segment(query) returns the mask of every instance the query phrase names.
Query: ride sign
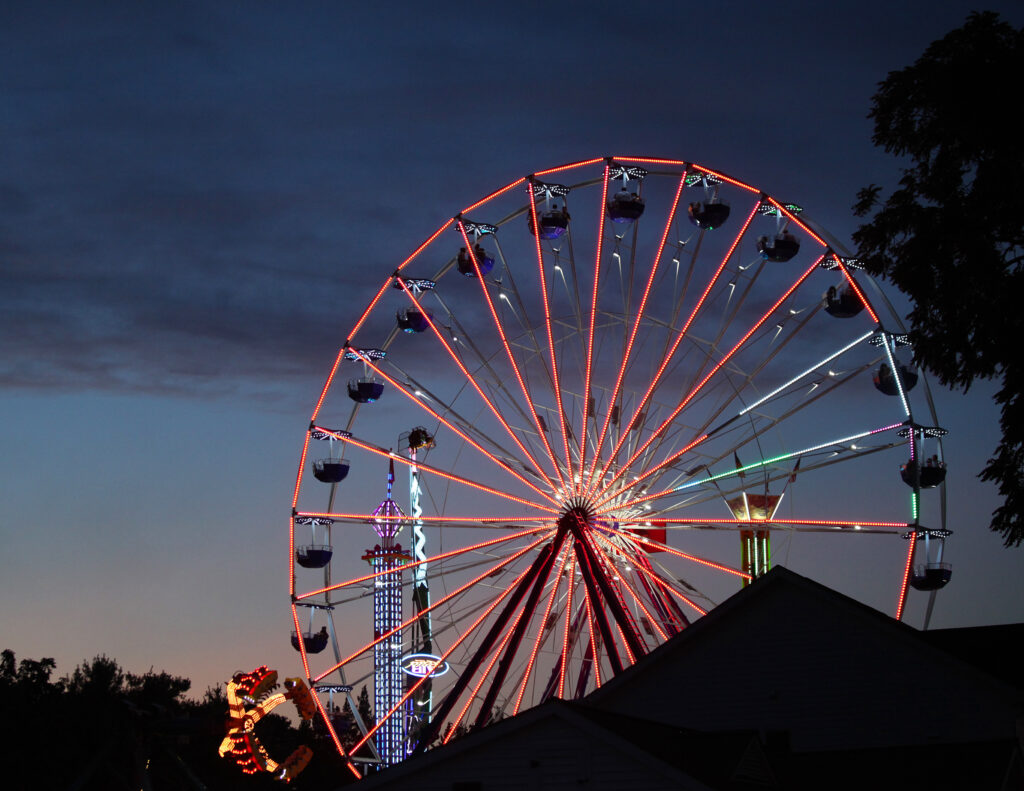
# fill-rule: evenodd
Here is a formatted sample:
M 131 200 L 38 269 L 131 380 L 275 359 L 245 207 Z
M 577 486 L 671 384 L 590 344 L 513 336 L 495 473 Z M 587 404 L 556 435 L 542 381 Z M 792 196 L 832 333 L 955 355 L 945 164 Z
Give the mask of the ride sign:
M 436 655 L 420 653 L 418 654 L 408 654 L 401 659 L 400 666 L 402 671 L 408 675 L 420 678 L 428 676 L 437 677 L 449 671 L 449 664 Z

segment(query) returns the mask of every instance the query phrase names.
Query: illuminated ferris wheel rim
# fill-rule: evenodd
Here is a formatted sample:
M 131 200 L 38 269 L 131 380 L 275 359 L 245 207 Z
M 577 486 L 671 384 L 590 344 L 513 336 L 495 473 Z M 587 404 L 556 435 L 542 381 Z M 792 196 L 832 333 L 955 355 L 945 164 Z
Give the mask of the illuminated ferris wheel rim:
M 865 432 L 813 444 L 789 453 L 783 460 L 797 465 L 790 473 L 777 465 L 774 473 L 768 471 L 768 463 L 741 465 L 736 457 L 736 470 L 713 473 L 707 468 L 702 480 L 678 484 L 654 496 L 643 493 L 629 497 L 635 482 L 620 483 L 619 489 L 610 490 L 611 485 L 622 478 L 620 473 L 633 469 L 633 464 L 662 432 L 662 428 L 651 432 L 641 450 L 628 455 L 631 457 L 625 463 L 601 462 L 601 450 L 611 422 L 611 410 L 607 408 L 602 431 L 594 431 L 589 469 L 587 464 L 588 429 L 591 406 L 585 407 L 584 428 L 574 448 L 567 441 L 566 410 L 562 407 L 562 395 L 569 394 L 574 399 L 587 403 L 595 392 L 618 393 L 623 391 L 623 377 L 637 329 L 634 329 L 626 347 L 622 372 L 612 387 L 591 382 L 591 359 L 594 351 L 595 328 L 600 331 L 600 320 L 628 328 L 632 322 L 635 327 L 652 320 L 643 311 L 643 302 L 632 319 L 629 313 L 618 313 L 598 308 L 599 273 L 595 273 L 589 327 L 578 326 L 579 334 L 587 340 L 586 372 L 580 392 L 573 392 L 557 381 L 558 370 L 553 371 L 558 413 L 563 427 L 561 443 L 564 446 L 564 457 L 561 460 L 557 453 L 559 443 L 556 429 L 553 428 L 550 445 L 544 435 L 547 428 L 535 407 L 536 431 L 533 432 L 543 443 L 534 441 L 526 447 L 517 440 L 516 443 L 521 454 L 504 457 L 487 452 L 479 432 L 473 432 L 466 423 L 451 419 L 451 403 L 448 409 L 434 411 L 426 403 L 429 400 L 414 386 L 403 383 L 401 370 L 386 373 L 388 352 L 399 332 L 395 328 L 381 346 L 362 346 L 360 333 L 390 288 L 403 293 L 408 298 L 407 309 L 417 313 L 411 320 L 418 320 L 436 335 L 457 365 L 460 357 L 448 345 L 427 311 L 422 310 L 417 299 L 425 291 L 431 291 L 463 261 L 453 258 L 430 279 L 415 278 L 404 273 L 443 233 L 453 228 L 462 238 L 471 265 L 460 269 L 462 274 L 473 277 L 483 286 L 483 294 L 502 339 L 504 350 L 499 345 L 491 353 L 493 359 L 507 352 L 517 379 L 528 401 L 534 402 L 520 376 L 509 344 L 487 289 L 495 283 L 486 279 L 474 243 L 489 234 L 493 236 L 500 228 L 526 215 L 537 246 L 537 259 L 543 273 L 545 265 L 540 236 L 533 231 L 539 226 L 544 229 L 540 214 L 540 196 L 545 187 L 561 187 L 560 197 L 564 200 L 567 193 L 584 187 L 603 184 L 602 204 L 608 201 L 609 174 L 615 171 L 625 175 L 624 184 L 630 177 L 642 179 L 647 175 L 679 178 L 679 188 L 670 214 L 670 224 L 684 187 L 691 186 L 686 179 L 696 174 L 706 190 L 709 183 L 731 186 L 758 197 L 752 211 L 722 265 L 724 267 L 756 213 L 774 213 L 780 224 L 793 225 L 823 249 L 812 265 L 797 282 L 798 286 L 817 269 L 827 268 L 840 271 L 874 322 L 874 328 L 856 338 L 857 343 L 879 340 L 894 370 L 898 370 L 891 348 L 902 333 L 897 318 L 891 310 L 894 322 L 889 328 L 884 327 L 850 270 L 856 262 L 838 252 L 839 245 L 825 241 L 825 234 L 797 216 L 798 207 L 780 202 L 758 189 L 724 174 L 684 160 L 655 159 L 646 157 L 624 157 L 595 158 L 538 172 L 505 185 L 448 220 L 388 276 L 350 331 L 324 386 L 311 419 L 311 430 L 307 433 L 292 503 L 293 523 L 291 528 L 290 557 L 295 559 L 295 522 L 318 521 L 328 527 L 331 523 L 368 524 L 367 514 L 328 508 L 327 510 L 303 510 L 297 507 L 308 453 L 310 437 L 340 442 L 344 448 L 352 447 L 374 456 L 396 461 L 428 476 L 438 475 L 450 486 L 453 482 L 503 499 L 505 506 L 519 503 L 541 513 L 529 516 L 458 517 L 457 515 L 417 516 L 420 525 L 459 529 L 472 525 L 476 530 L 484 527 L 511 532 L 510 536 L 483 543 L 489 546 L 480 550 L 480 544 L 452 553 L 454 558 L 466 551 L 498 553 L 504 541 L 524 541 L 526 549 L 519 550 L 517 557 L 536 557 L 535 566 L 542 554 L 541 541 L 551 540 L 563 541 L 567 533 L 573 533 L 576 542 L 591 544 L 591 557 L 596 564 L 603 562 L 600 558 L 634 548 L 629 551 L 648 551 L 657 543 L 644 536 L 643 529 L 652 528 L 665 530 L 702 530 L 702 529 L 749 531 L 755 525 L 797 532 L 909 533 L 914 537 L 942 537 L 949 532 L 944 529 L 944 488 L 941 529 L 924 529 L 923 534 L 915 516 L 910 520 L 829 520 L 829 519 L 778 518 L 773 509 L 764 519 L 757 519 L 748 505 L 745 518 L 721 519 L 711 515 L 672 517 L 671 508 L 648 515 L 635 509 L 645 500 L 649 501 L 711 483 L 724 498 L 720 482 L 738 478 L 740 482 L 734 492 L 743 490 L 743 473 L 764 472 L 765 487 L 771 482 L 794 476 L 804 459 L 813 460 L 816 454 L 825 457 L 836 454 L 833 448 L 885 432 L 888 436 L 908 427 L 911 433 L 911 455 L 914 462 L 914 437 L 919 434 L 923 440 L 927 427 L 918 426 L 911 417 L 910 407 L 899 376 L 895 377 L 899 397 L 906 411 L 906 419 L 865 430 Z M 471 445 L 495 462 L 497 468 L 504 468 L 526 487 L 522 489 L 526 496 L 508 494 L 470 476 L 453 476 L 420 460 L 410 463 L 411 460 L 349 430 L 359 408 L 358 402 L 345 429 L 331 429 L 317 423 L 322 408 L 340 366 L 346 360 L 362 364 L 372 377 L 405 394 L 437 423 L 438 429 L 458 436 L 465 448 Z M 328 584 L 310 591 L 297 592 L 295 561 L 291 560 L 290 586 L 293 600 L 293 617 L 297 635 L 301 634 L 295 605 L 311 604 L 319 596 L 329 597 L 331 593 L 349 586 L 363 584 L 376 578 L 374 573 L 336 584 Z M 489 204 L 519 187 L 528 189 L 530 198 L 525 206 L 508 213 L 493 225 L 475 222 L 466 218 L 472 213 L 477 218 L 485 213 Z M 547 350 L 544 343 L 537 344 L 536 354 L 543 359 L 545 351 L 550 351 L 550 369 L 556 369 L 556 360 L 562 347 L 571 343 L 569 335 L 563 335 L 556 341 L 549 329 L 557 317 L 553 317 L 554 308 L 548 308 L 548 295 L 544 292 Z M 567 188 L 540 181 L 547 178 L 583 167 L 604 164 L 603 177 L 593 178 Z M 901 613 L 916 541 L 910 542 L 898 612 Z M 675 556 L 706 563 L 728 572 L 737 573 L 736 570 L 667 547 L 658 551 L 674 552 Z M 569 562 L 569 550 L 549 552 L 551 564 L 560 562 L 560 575 Z M 655 271 L 662 259 L 669 226 L 666 224 L 647 288 L 649 290 Z M 304 640 L 300 637 L 298 645 L 308 674 L 315 682 L 338 668 L 314 677 L 311 675 Z M 600 230 L 597 239 L 597 261 L 600 262 L 606 217 L 602 205 Z M 532 474 L 521 474 L 505 458 L 513 457 L 525 469 L 529 464 L 521 456 L 528 457 Z M 551 464 L 541 465 L 527 447 L 542 457 L 540 443 L 548 450 Z M 726 353 L 708 377 L 725 368 L 733 351 Z M 590 622 L 593 641 L 593 625 L 598 613 L 590 611 L 589 592 L 587 600 L 589 614 L 584 622 Z M 700 342 L 686 333 L 689 324 L 678 332 L 680 341 L 685 337 L 691 344 Z M 673 410 L 662 426 L 671 426 L 682 409 Z M 578 533 L 579 524 L 595 528 L 585 538 Z M 578 320 L 582 312 L 560 314 L 567 324 L 573 318 Z M 393 517 L 400 523 L 412 524 L 413 520 L 405 515 Z M 569 634 L 569 603 L 565 604 L 566 636 Z M 871 452 L 896 446 L 896 441 L 873 448 Z M 554 602 L 557 589 L 557 580 L 552 586 L 549 602 Z M 430 558 L 431 565 L 446 562 L 446 557 Z M 712 428 L 711 432 L 697 439 L 698 444 L 722 427 Z M 877 291 L 877 284 L 862 275 L 861 279 Z M 511 305 L 511 299 L 499 288 L 499 296 Z M 802 470 L 803 474 L 815 468 L 810 460 Z M 565 223 L 568 224 L 568 201 L 564 207 Z M 462 369 L 470 381 L 474 375 L 464 367 Z M 364 736 L 363 742 L 368 742 L 374 729 Z M 612 453 L 612 460 L 622 446 L 621 442 Z M 416 562 L 405 565 L 415 572 Z M 651 475 L 649 470 L 641 469 L 645 478 Z M 508 433 L 516 439 L 512 428 L 506 426 Z M 934 410 L 927 396 L 934 424 Z M 662 464 L 658 469 L 672 468 L 670 464 Z M 609 404 L 617 400 L 615 394 L 608 399 Z M 399 327 L 402 328 L 403 315 L 399 314 Z M 736 347 L 737 348 L 750 336 L 748 334 Z M 713 491 L 705 500 L 716 497 Z M 487 400 L 478 386 L 476 391 Z M 508 269 L 502 253 L 502 265 Z M 669 330 L 674 330 L 672 322 L 667 325 Z M 500 598 L 494 602 L 495 607 L 503 600 Z M 483 364 L 473 371 L 478 374 Z M 534 331 L 541 327 L 539 323 L 533 327 Z M 682 457 L 682 451 L 672 458 Z M 835 462 L 823 462 L 822 467 Z M 544 278 L 539 279 L 543 290 Z M 403 317 L 408 324 L 409 314 Z M 620 439 L 627 431 L 620 431 Z M 441 661 L 449 661 L 446 654 Z M 576 308 L 587 307 L 577 303 Z M 643 400 L 637 414 L 643 409 Z M 630 648 L 624 644 L 627 654 Z

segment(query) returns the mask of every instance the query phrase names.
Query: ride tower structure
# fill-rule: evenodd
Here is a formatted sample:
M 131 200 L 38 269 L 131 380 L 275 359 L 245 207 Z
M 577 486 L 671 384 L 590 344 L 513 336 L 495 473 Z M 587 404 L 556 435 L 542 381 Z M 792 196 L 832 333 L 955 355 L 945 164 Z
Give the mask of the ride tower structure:
M 433 638 L 430 611 L 430 597 L 426 548 L 427 543 L 424 531 L 421 478 L 417 463 L 434 445 L 434 438 L 425 427 L 416 426 L 400 438 L 400 446 L 404 446 L 410 459 L 409 472 L 409 502 L 411 522 L 411 557 L 415 564 L 412 569 L 412 601 L 415 620 L 410 630 L 412 653 L 431 656 L 433 649 Z M 429 724 L 433 698 L 430 678 L 416 688 L 407 701 L 406 727 L 407 749 L 409 755 L 415 749 L 418 737 L 424 727 Z M 407 676 L 407 684 L 411 689 L 419 679 L 415 674 Z
M 393 459 L 389 465 L 386 497 L 373 513 L 371 524 L 381 541 L 361 557 L 368 562 L 377 576 L 374 583 L 373 602 L 373 619 L 375 643 L 373 651 L 375 713 L 377 717 L 376 744 L 381 766 L 390 766 L 406 758 L 405 718 L 390 715 L 401 704 L 404 692 L 401 665 L 403 643 L 400 628 L 402 624 L 402 569 L 411 556 L 394 540 L 401 529 L 405 514 L 393 498 L 394 464 Z

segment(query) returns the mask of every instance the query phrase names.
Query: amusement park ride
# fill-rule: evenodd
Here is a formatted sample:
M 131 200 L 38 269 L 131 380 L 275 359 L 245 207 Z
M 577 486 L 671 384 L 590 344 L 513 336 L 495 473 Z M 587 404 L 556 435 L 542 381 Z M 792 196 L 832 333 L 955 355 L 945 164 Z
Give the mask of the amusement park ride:
M 924 624 L 951 572 L 942 555 L 947 531 L 942 436 L 926 380 L 916 369 L 899 317 L 875 282 L 801 208 L 723 173 L 692 162 L 619 156 L 572 163 L 522 177 L 463 209 L 385 275 L 340 348 L 314 409 L 300 457 L 289 535 L 289 580 L 296 647 L 323 726 L 353 775 L 360 776 L 553 697 L 578 699 L 661 644 L 779 559 L 829 584 L 857 562 L 876 588 L 890 574 L 895 618 L 904 618 L 910 589 L 921 591 Z M 373 679 L 375 717 L 361 722 L 350 691 Z M 408 513 L 393 498 L 396 465 L 409 468 Z M 345 695 L 355 722 L 344 721 L 333 699 Z M 361 550 L 367 525 L 379 539 L 372 549 Z M 386 498 L 374 509 L 374 496 L 386 471 Z

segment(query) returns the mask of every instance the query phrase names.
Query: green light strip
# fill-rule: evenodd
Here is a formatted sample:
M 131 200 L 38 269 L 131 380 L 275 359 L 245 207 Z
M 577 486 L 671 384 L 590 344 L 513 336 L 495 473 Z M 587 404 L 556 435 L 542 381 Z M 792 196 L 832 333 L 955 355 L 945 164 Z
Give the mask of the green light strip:
M 724 478 L 741 474 L 753 469 L 762 468 L 777 462 L 782 461 L 830 447 L 839 445 L 905 425 L 901 422 L 806 448 L 801 450 L 777 456 L 737 468 L 733 470 L 721 473 L 681 485 L 672 490 L 676 492 L 695 486 L 713 482 Z

